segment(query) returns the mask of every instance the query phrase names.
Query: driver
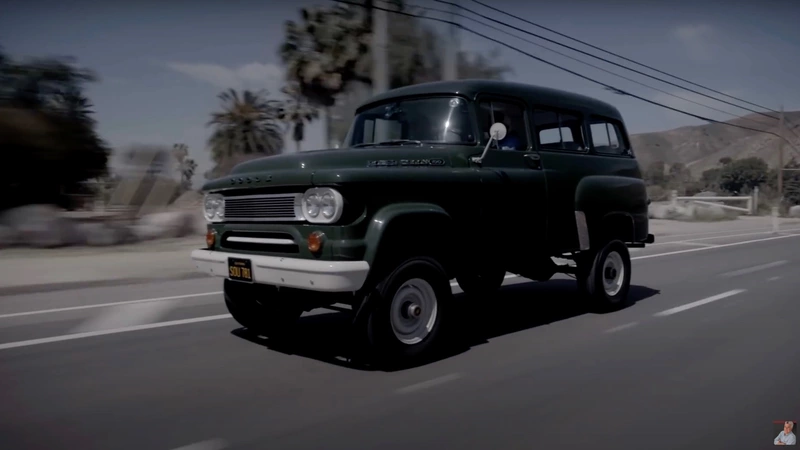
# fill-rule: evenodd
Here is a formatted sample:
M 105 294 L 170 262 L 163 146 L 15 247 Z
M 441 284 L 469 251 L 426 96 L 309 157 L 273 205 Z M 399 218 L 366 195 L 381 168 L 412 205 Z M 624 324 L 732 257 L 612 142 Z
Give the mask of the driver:
M 507 115 L 501 112 L 495 112 L 495 121 L 503 123 L 507 129 L 506 137 L 498 142 L 500 149 L 505 150 L 519 150 L 521 145 L 521 141 L 516 130 L 512 126 L 511 118 Z

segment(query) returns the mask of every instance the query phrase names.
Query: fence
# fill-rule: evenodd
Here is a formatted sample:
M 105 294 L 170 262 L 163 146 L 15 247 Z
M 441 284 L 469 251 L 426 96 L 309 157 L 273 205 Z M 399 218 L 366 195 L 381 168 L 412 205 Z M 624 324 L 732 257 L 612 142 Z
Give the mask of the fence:
M 716 206 L 728 210 L 740 212 L 751 215 L 756 214 L 758 207 L 758 198 L 759 190 L 756 186 L 751 196 L 730 196 L 726 197 L 714 196 L 678 196 L 676 191 L 671 191 L 670 200 L 673 205 L 677 205 L 677 201 L 688 201 L 703 205 L 712 206 Z M 733 206 L 720 203 L 724 201 L 742 201 L 746 202 L 746 207 Z

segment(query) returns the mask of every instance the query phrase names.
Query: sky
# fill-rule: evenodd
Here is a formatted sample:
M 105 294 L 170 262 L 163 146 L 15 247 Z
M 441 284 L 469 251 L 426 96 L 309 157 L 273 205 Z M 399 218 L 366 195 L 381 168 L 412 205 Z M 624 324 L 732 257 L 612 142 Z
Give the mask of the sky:
M 276 94 L 283 83 L 283 71 L 277 53 L 287 20 L 298 20 L 300 7 L 333 4 L 322 0 L 194 0 L 106 2 L 34 0 L 5 2 L 0 17 L 0 46 L 14 58 L 70 56 L 99 75 L 100 81 L 89 87 L 88 94 L 95 107 L 100 135 L 117 150 L 136 144 L 158 145 L 187 144 L 198 165 L 196 180 L 212 167 L 206 142 L 211 130 L 205 126 L 211 113 L 219 107 L 218 94 L 225 89 L 266 89 Z M 707 0 L 636 1 L 632 0 L 487 0 L 492 6 L 656 68 L 771 109 L 800 110 L 800 26 L 800 0 L 773 0 L 716 2 Z M 459 32 L 459 46 L 466 51 L 487 52 L 500 47 L 502 61 L 513 68 L 508 80 L 568 90 L 607 101 L 620 108 L 630 133 L 660 131 L 704 122 L 632 98 L 616 95 L 599 86 L 463 31 Z M 510 29 L 512 33 L 665 91 L 661 92 L 628 81 L 460 18 L 463 24 L 571 70 L 657 102 L 717 120 L 727 120 L 733 117 L 669 95 L 675 95 L 738 115 L 748 112 L 604 63 Z M 529 31 L 608 57 L 598 52 L 484 8 L 470 0 L 457 0 L 460 5 Z M 324 138 L 320 121 L 309 126 L 304 149 L 322 148 Z M 408 3 L 446 8 L 429 0 L 417 0 Z

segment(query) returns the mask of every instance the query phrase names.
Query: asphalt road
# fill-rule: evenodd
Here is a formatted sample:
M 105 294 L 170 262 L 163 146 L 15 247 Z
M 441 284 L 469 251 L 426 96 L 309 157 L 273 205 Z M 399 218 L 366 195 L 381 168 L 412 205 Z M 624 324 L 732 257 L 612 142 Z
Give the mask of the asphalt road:
M 301 320 L 301 340 L 274 348 L 241 332 L 222 306 L 219 280 L 201 279 L 0 297 L 0 449 L 179 449 L 492 449 L 609 448 L 624 449 L 767 448 L 778 433 L 772 421 L 800 419 L 800 306 L 800 230 L 776 235 L 751 231 L 673 237 L 635 253 L 633 281 L 636 305 L 610 314 L 586 313 L 574 299 L 574 282 L 563 277 L 542 284 L 511 278 L 495 297 L 471 302 L 465 349 L 431 364 L 395 372 L 370 371 L 347 363 L 347 344 L 336 337 L 347 319 L 342 312 L 316 312 Z

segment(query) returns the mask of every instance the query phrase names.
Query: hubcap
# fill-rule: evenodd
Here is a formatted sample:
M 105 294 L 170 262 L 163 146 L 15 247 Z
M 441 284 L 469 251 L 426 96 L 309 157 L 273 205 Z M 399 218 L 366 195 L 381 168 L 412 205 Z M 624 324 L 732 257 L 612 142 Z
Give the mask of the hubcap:
M 603 284 L 605 292 L 608 296 L 615 296 L 622 288 L 625 276 L 625 269 L 622 257 L 618 252 L 612 250 L 606 257 L 603 266 L 602 275 L 603 273 Z
M 397 291 L 392 299 L 390 315 L 391 326 L 396 338 L 401 342 L 407 345 L 413 345 L 422 341 L 432 331 L 438 316 L 438 304 L 435 292 L 431 285 L 425 280 L 416 278 L 406 281 Z

